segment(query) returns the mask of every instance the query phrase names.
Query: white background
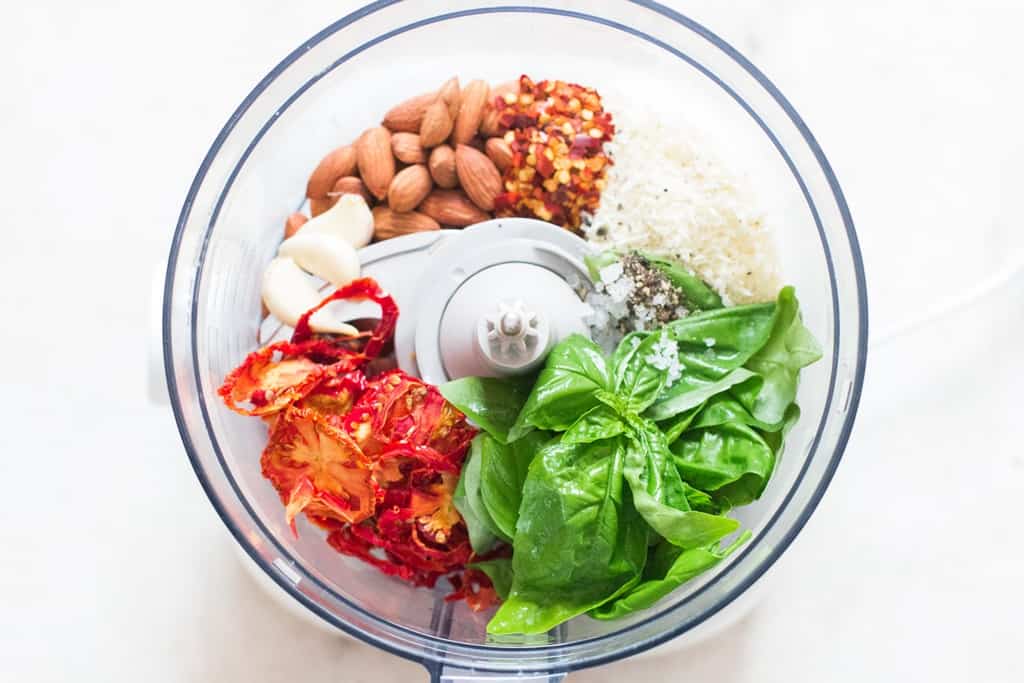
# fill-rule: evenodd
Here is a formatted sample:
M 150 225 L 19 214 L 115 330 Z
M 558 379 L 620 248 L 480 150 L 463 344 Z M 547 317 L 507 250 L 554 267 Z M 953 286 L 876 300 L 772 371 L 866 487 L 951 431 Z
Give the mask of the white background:
M 194 479 L 169 412 L 144 400 L 150 271 L 165 256 L 181 201 L 204 152 L 238 102 L 292 48 L 356 4 L 267 0 L 89 3 L 48 1 L 0 8 L 0 75 L 4 100 L 0 120 L 0 312 L 0 681 L 321 682 L 426 680 L 419 667 L 311 628 L 267 600 L 236 562 L 228 535 Z M 1021 506 L 1024 501 L 1024 342 L 1024 276 L 984 300 L 873 352 L 858 427 L 834 483 L 814 518 L 778 566 L 772 591 L 750 616 L 712 643 L 680 655 L 575 673 L 570 680 L 803 681 L 1019 681 L 1024 596 Z M 874 331 L 884 329 L 1010 263 L 1024 252 L 1019 206 L 1024 186 L 1021 81 L 1023 8 L 1013 0 L 1001 3 L 774 0 L 742 2 L 704 1 L 672 4 L 718 32 L 766 72 L 801 112 L 829 156 L 849 198 L 867 261 Z

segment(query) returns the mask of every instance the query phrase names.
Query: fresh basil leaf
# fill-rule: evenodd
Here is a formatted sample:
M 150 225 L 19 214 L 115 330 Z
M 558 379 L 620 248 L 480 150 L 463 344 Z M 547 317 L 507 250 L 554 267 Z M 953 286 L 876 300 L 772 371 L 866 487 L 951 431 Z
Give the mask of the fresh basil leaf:
M 438 388 L 447 400 L 464 413 L 474 423 L 495 438 L 504 443 L 508 442 L 508 433 L 520 412 L 529 394 L 534 381 L 534 377 L 509 378 L 465 377 L 448 382 Z
M 649 608 L 668 595 L 678 587 L 710 569 L 729 556 L 751 537 L 750 531 L 745 531 L 738 539 L 724 549 L 719 549 L 717 544 L 706 547 L 683 550 L 664 541 L 651 549 L 642 581 L 623 595 L 588 612 L 591 617 L 602 620 L 621 618 L 638 611 Z
M 731 393 L 760 421 L 771 424 L 779 423 L 784 419 L 786 410 L 795 400 L 800 369 L 820 359 L 822 355 L 821 348 L 809 330 L 803 325 L 799 310 L 799 305 L 792 287 L 785 287 L 780 291 L 775 308 L 770 336 L 760 349 L 745 362 L 745 367 L 758 375 L 732 389 Z
M 596 283 L 600 281 L 600 273 L 601 269 L 619 261 L 620 257 L 614 250 L 607 250 L 602 252 L 585 255 L 584 262 L 587 268 L 592 281 Z
M 683 411 L 664 421 L 658 423 L 658 426 L 665 436 L 666 443 L 670 445 L 679 438 L 680 435 L 690 428 L 690 426 L 699 413 L 703 410 L 705 404 L 701 404 Z
M 783 422 L 770 424 L 757 419 L 734 397 L 727 392 L 715 396 L 706 402 L 692 421 L 689 427 L 693 429 L 712 427 L 730 423 L 746 425 L 767 432 L 777 432 L 783 428 Z
M 491 517 L 484 502 L 481 491 L 481 469 L 482 459 L 481 450 L 484 441 L 491 438 L 483 432 L 475 437 L 461 471 L 459 481 L 453 494 L 453 503 L 466 524 L 471 545 L 475 553 L 483 554 L 491 550 L 500 539 L 510 541 L 511 539 L 503 536 L 499 527 Z
M 466 566 L 483 572 L 487 575 L 491 582 L 498 597 L 504 600 L 508 598 L 510 592 L 513 579 L 513 571 L 511 558 L 496 558 L 494 559 L 474 562 Z
M 774 468 L 775 458 L 773 450 L 753 428 L 737 423 L 728 423 L 718 426 L 697 430 L 685 434 L 671 446 L 678 471 L 683 480 L 699 489 L 709 493 L 717 503 L 731 507 L 746 504 L 760 497 Z
M 775 303 L 740 306 L 714 310 L 689 316 L 666 325 L 664 329 L 679 346 L 679 360 L 682 367 L 682 376 L 663 392 L 645 413 L 647 417 L 660 421 L 700 404 L 710 396 L 750 379 L 752 370 L 737 372 L 767 341 L 772 330 Z
M 681 478 L 664 436 L 653 423 L 648 422 L 646 429 L 638 430 L 626 450 L 624 476 L 629 485 L 638 512 L 652 529 L 668 541 L 682 548 L 700 547 L 716 541 L 735 531 L 739 523 L 735 520 L 713 514 L 691 510 Z
M 616 410 L 607 405 L 601 404 L 592 409 L 584 415 L 562 435 L 561 441 L 568 444 L 579 443 L 590 443 L 617 436 L 626 432 L 626 426 Z
M 701 405 L 713 397 L 729 389 L 746 381 L 755 376 L 752 372 L 742 367 L 735 369 L 716 381 L 706 381 L 694 376 L 672 386 L 657 399 L 656 403 L 650 406 L 644 413 L 645 417 L 657 421 L 666 420 Z M 676 388 L 683 384 L 682 388 Z
M 709 310 L 721 308 L 723 303 L 719 295 L 698 277 L 690 272 L 681 265 L 669 259 L 646 252 L 640 252 L 641 255 L 666 276 L 669 280 L 684 296 L 691 308 L 697 308 L 703 310 Z
M 683 480 L 683 487 L 687 501 L 691 509 L 712 514 L 722 514 L 723 510 L 713 499 L 709 494 L 694 487 Z
M 640 345 L 652 333 L 644 331 L 634 331 L 626 335 L 615 348 L 610 360 L 610 365 L 613 375 L 613 386 L 617 386 L 622 382 L 621 373 L 626 368 L 629 358 L 634 355 Z
M 536 456 L 527 474 L 514 543 L 512 591 L 488 625 L 488 633 L 496 635 L 517 633 L 532 634 L 544 632 L 615 597 L 639 581 L 647 555 L 648 530 L 637 514 L 623 480 L 625 449 L 622 437 L 589 444 L 548 443 Z
M 607 363 L 599 347 L 590 340 L 577 333 L 568 337 L 553 348 L 523 408 L 508 435 L 509 440 L 514 441 L 535 428 L 559 431 L 565 431 L 585 413 L 598 404 L 595 391 L 611 388 Z
M 503 444 L 495 438 L 485 435 L 477 436 L 481 441 L 479 450 L 480 460 L 480 482 L 481 500 L 500 537 L 510 541 L 514 536 L 522 495 L 523 486 L 529 466 L 536 454 L 551 437 L 549 432 L 535 431 L 510 444 Z
M 661 331 L 646 337 L 634 349 L 620 355 L 621 368 L 616 366 L 613 371 L 616 377 L 616 392 L 626 404 L 629 412 L 641 413 L 657 399 L 667 383 L 667 372 L 652 365 L 650 357 L 657 345 L 666 339 L 665 333 Z M 622 343 L 633 344 L 626 338 Z

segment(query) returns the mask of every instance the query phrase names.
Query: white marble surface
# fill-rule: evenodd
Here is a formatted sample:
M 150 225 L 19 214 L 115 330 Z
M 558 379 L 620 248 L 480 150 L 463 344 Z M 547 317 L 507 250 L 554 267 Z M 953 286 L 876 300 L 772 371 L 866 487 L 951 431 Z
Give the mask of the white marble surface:
M 236 562 L 226 532 L 194 480 L 169 413 L 144 401 L 149 269 L 164 254 L 181 201 L 204 151 L 240 98 L 288 51 L 352 4 L 268 0 L 156 3 L 50 1 L 7 5 L 0 13 L 0 53 L 5 97 L 0 123 L 0 213 L 5 237 L 0 256 L 0 304 L 8 316 L 0 340 L 4 360 L 0 412 L 0 681 L 421 681 L 418 667 L 312 629 L 266 600 Z M 1019 386 L 1024 374 L 1024 276 L 993 297 L 873 353 L 858 428 L 833 485 L 816 515 L 781 563 L 775 587 L 756 611 L 713 643 L 680 656 L 573 673 L 570 680 L 805 681 L 1018 681 L 1024 596 L 1019 504 L 1024 497 L 1024 433 Z M 1007 264 L 1024 250 L 1017 205 L 1023 184 L 1019 36 L 1024 10 L 1019 2 L 986 3 L 789 0 L 737 2 L 675 3 L 728 39 L 768 73 L 802 113 L 833 162 L 850 200 L 867 259 L 874 328 L 896 324 L 911 311 Z

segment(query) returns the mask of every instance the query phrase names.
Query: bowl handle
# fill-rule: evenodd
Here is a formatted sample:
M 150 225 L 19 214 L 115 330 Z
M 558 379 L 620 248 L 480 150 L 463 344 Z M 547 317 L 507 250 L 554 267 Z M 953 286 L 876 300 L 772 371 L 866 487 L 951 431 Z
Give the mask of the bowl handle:
M 169 405 L 169 399 L 164 368 L 162 323 L 163 317 L 163 299 L 166 270 L 166 263 L 161 262 L 154 267 L 151 281 L 150 320 L 147 361 L 147 396 L 152 405 Z
M 479 672 L 436 664 L 434 669 L 427 665 L 431 683 L 500 683 L 504 682 L 517 683 L 558 683 L 564 680 L 566 672 L 541 673 L 495 673 Z

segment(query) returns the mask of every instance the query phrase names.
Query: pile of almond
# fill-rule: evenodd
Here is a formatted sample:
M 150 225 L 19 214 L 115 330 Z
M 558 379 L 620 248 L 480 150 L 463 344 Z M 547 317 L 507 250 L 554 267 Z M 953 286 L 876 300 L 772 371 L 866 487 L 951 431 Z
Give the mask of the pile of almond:
M 415 232 L 466 226 L 493 218 L 494 198 L 503 192 L 502 172 L 511 164 L 513 155 L 500 130 L 495 106 L 508 92 L 518 92 L 518 80 L 494 87 L 481 80 L 473 80 L 461 88 L 457 77 L 450 78 L 438 90 L 411 98 L 386 112 L 381 125 L 365 130 L 354 143 L 334 149 L 321 160 L 310 177 L 306 188 L 312 217 L 329 209 L 344 194 L 359 194 L 373 210 L 374 238 L 380 240 Z M 299 230 L 307 217 L 294 213 L 286 222 L 286 237 Z

